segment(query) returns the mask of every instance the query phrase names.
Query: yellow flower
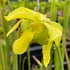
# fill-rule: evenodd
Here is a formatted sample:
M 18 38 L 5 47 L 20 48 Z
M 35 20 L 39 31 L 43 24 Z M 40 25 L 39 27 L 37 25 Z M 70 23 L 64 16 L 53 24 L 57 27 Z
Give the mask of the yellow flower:
M 7 16 L 5 16 L 5 19 L 8 21 L 18 18 L 22 19 L 18 22 L 18 23 L 14 25 L 12 29 L 8 32 L 7 36 L 12 32 L 19 26 L 19 25 L 21 21 L 21 28 L 23 31 L 23 32 L 20 38 L 15 41 L 13 45 L 13 50 L 15 54 L 23 54 L 25 52 L 29 45 L 31 41 L 37 42 L 38 43 L 44 46 L 42 48 L 43 52 L 42 51 L 43 55 L 44 65 L 47 66 L 50 60 L 50 51 L 53 41 L 55 42 L 56 46 L 60 46 L 59 45 L 61 39 L 62 33 L 62 29 L 61 25 L 55 22 L 51 21 L 49 20 L 51 19 L 46 18 L 44 15 L 29 9 L 22 7 L 21 7 L 15 10 Z

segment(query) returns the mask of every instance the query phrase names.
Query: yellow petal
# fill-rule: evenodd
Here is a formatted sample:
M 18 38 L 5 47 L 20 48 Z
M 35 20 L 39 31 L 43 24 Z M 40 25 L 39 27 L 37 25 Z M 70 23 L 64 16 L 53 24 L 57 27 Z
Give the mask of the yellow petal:
M 33 22 L 28 19 L 25 19 L 25 21 L 21 23 L 21 27 L 22 31 L 29 30 L 30 28 L 30 24 Z
M 52 42 L 50 42 L 46 45 L 43 45 L 43 59 L 45 67 L 47 67 L 48 64 L 50 60 L 50 51 L 52 44 Z
M 59 47 L 61 39 L 61 36 L 59 37 L 58 38 L 54 40 L 56 46 Z
M 59 23 L 53 22 L 52 23 L 53 26 L 58 28 L 61 32 L 61 34 L 63 30 L 61 25 Z M 54 40 L 54 41 L 57 47 L 58 45 L 59 47 L 59 44 L 61 40 L 62 34 L 61 36 Z
M 49 38 L 47 30 L 44 28 L 42 28 L 40 32 L 39 30 L 39 34 L 38 32 L 36 33 L 35 34 L 33 40 L 35 42 L 41 45 L 49 43 L 48 42 Z
M 30 32 L 32 31 L 26 30 L 28 31 L 24 31 L 21 37 L 14 42 L 13 46 L 13 50 L 15 54 L 20 54 L 24 53 L 27 49 L 29 45 L 33 38 L 34 33 Z
M 51 22 L 54 27 L 58 29 L 62 32 L 63 30 L 62 26 L 58 23 L 51 21 L 53 22 Z
M 36 22 L 32 22 L 30 26 L 31 27 L 33 32 L 38 33 L 42 30 L 42 25 Z
M 48 30 L 50 37 L 51 42 L 52 41 L 56 39 L 61 36 L 62 36 L 62 34 L 61 30 L 54 26 L 52 25 L 54 24 L 43 23 L 44 25 Z
M 19 26 L 20 22 L 24 21 L 24 19 L 21 19 L 21 20 L 17 22 L 7 34 L 7 36 L 11 33 Z
M 21 7 L 15 10 L 7 16 L 5 16 L 5 19 L 8 21 L 18 18 L 25 18 L 33 20 L 37 22 L 40 22 L 41 24 L 41 19 L 45 16 L 41 14 L 32 10 L 22 7 Z

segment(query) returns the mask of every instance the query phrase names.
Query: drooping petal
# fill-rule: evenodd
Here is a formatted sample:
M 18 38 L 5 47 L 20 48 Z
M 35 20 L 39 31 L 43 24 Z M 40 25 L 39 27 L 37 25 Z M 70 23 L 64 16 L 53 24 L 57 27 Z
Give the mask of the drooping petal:
M 7 34 L 7 36 L 11 33 L 16 29 L 17 29 L 18 25 L 19 27 L 20 22 L 24 21 L 24 19 L 21 19 L 21 20 L 17 22 Z
M 51 21 L 53 22 L 51 22 L 54 27 L 58 29 L 62 32 L 63 31 L 62 26 L 58 23 Z
M 45 67 L 47 67 L 48 64 L 50 60 L 50 51 L 52 44 L 52 42 L 50 42 L 46 45 L 43 45 L 43 59 Z
M 56 46 L 59 47 L 60 46 L 61 36 L 59 37 L 58 38 L 54 40 Z
M 62 36 L 62 32 L 60 31 L 61 30 L 51 24 L 45 23 L 43 23 L 44 25 L 48 30 L 50 36 L 50 40 L 53 41 L 59 37 Z
M 32 31 L 27 30 L 25 31 L 24 31 L 21 37 L 14 42 L 13 46 L 13 50 L 15 54 L 20 54 L 24 53 L 27 49 L 29 45 L 33 38 L 34 33 L 30 32 Z
M 52 21 L 52 25 L 60 30 L 61 32 L 61 34 L 63 30 L 61 25 L 59 23 L 53 22 Z M 62 35 L 61 36 L 54 40 L 54 41 L 57 47 L 58 45 L 59 47 L 59 44 L 61 40 Z
M 19 8 L 15 10 L 7 16 L 5 16 L 5 19 L 8 21 L 18 18 L 25 18 L 33 20 L 37 22 L 41 23 L 41 19 L 45 16 L 41 14 L 32 10 L 22 7 Z

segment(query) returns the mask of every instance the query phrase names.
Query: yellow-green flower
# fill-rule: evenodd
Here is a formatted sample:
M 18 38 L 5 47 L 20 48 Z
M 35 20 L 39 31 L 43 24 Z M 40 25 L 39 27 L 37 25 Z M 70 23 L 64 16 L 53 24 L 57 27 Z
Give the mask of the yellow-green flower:
M 21 28 L 23 31 L 23 32 L 20 38 L 15 41 L 13 45 L 13 50 L 15 54 L 22 54 L 26 51 L 28 47 L 31 42 L 32 41 L 33 41 L 42 45 L 43 47 L 42 46 L 43 53 L 42 51 L 43 55 L 44 65 L 47 66 L 50 60 L 50 49 L 52 45 L 53 41 L 55 42 L 56 46 L 60 46 L 59 45 L 61 39 L 62 33 L 62 29 L 61 25 L 55 22 L 51 21 L 49 20 L 51 19 L 46 18 L 44 15 L 29 9 L 22 7 L 19 8 L 15 10 L 7 16 L 5 16 L 5 19 L 8 21 L 18 18 L 22 19 L 18 22 L 18 23 L 14 25 L 12 29 L 8 32 L 7 36 L 12 32 L 19 26 L 19 25 L 21 21 Z

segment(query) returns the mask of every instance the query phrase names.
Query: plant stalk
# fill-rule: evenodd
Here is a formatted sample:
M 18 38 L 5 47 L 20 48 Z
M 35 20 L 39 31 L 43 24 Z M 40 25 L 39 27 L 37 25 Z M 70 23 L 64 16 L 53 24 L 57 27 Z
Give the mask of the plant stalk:
M 16 56 L 13 52 L 13 70 L 18 70 L 18 64 L 17 61 L 18 63 L 17 58 L 17 54 Z
M 42 69 L 45 70 L 44 62 L 42 62 Z
M 27 51 L 28 63 L 28 70 L 30 70 L 30 47 L 28 47 Z M 24 0 L 24 7 L 27 7 L 28 9 L 29 5 L 29 0 Z
M 56 47 L 56 49 L 58 53 L 60 64 L 60 69 L 58 70 L 64 70 L 63 62 L 62 59 L 60 49 L 59 47 Z
M 61 48 L 62 57 L 63 63 L 64 61 L 64 53 L 65 41 L 67 32 L 68 24 L 69 11 L 70 5 L 70 0 L 65 0 L 64 12 L 64 16 L 63 19 L 64 17 L 64 22 L 63 27 L 64 27 L 63 31 L 63 35 L 62 44 L 62 50 Z
M 29 5 L 29 0 L 24 0 L 24 7 L 27 7 L 28 9 Z
M 30 48 L 29 46 L 27 50 L 29 51 L 27 51 L 28 63 L 28 70 L 30 70 Z
M 14 54 L 13 49 L 13 43 L 16 39 L 16 32 L 15 30 L 12 34 L 11 32 L 10 38 L 11 42 L 10 42 L 12 47 L 13 59 L 13 70 L 18 70 L 18 63 L 17 56 L 18 55 Z M 10 22 L 12 28 L 13 24 L 14 26 L 15 21 L 14 20 Z
M 13 70 L 18 70 L 18 59 L 16 54 L 14 54 L 13 49 L 12 47 L 12 53 L 13 59 Z M 13 46 L 13 43 L 16 39 L 16 31 L 15 31 L 10 35 L 10 39 L 11 41 L 10 42 L 11 46 Z M 11 28 L 14 26 L 15 22 L 14 20 L 10 22 L 11 26 L 10 24 Z M 8 5 L 10 12 L 12 9 L 11 7 L 10 9 L 9 0 L 8 1 Z
M 5 52 L 4 54 L 5 50 L 4 51 L 3 46 L 5 48 L 2 44 L 1 39 L 0 42 L 0 53 L 2 62 L 1 60 L 3 68 L 3 70 L 8 70 L 7 66 L 7 62 L 5 56 Z
M 1 10 L 1 26 L 3 27 L 4 33 L 4 38 L 6 42 L 5 51 L 7 61 L 9 68 L 9 70 L 11 70 L 11 66 L 10 53 L 10 48 L 9 43 L 9 39 L 10 38 L 6 37 L 6 35 L 9 29 L 9 26 L 7 22 L 5 21 L 4 16 L 7 15 L 6 12 L 6 10 Z
M 51 0 L 50 4 L 51 2 L 51 8 L 50 12 L 51 16 L 50 14 L 51 18 L 51 21 L 55 21 L 56 23 L 57 12 L 57 8 L 56 3 L 59 2 L 55 0 Z M 56 49 L 55 48 L 54 56 L 54 60 L 55 68 L 53 69 L 58 70 L 60 70 L 60 68 L 59 65 L 60 67 L 59 60 L 57 53 L 58 55 L 58 53 Z M 51 57 L 50 64 L 50 68 L 48 69 L 52 70 L 51 66 L 52 68 L 52 49 L 51 51 Z M 56 47 L 56 46 L 55 45 L 55 47 Z
M 22 70 L 24 70 L 24 65 L 26 57 L 24 57 L 22 64 Z
M 19 70 L 21 69 L 21 59 L 22 55 L 19 55 Z
M 68 69 L 69 70 L 70 70 L 70 63 L 69 58 L 67 52 L 66 45 L 67 41 L 65 41 L 65 54 L 67 63 Z
M 57 49 L 55 49 L 54 56 L 54 62 L 55 66 L 54 70 L 60 70 L 60 63 L 58 53 Z M 56 46 L 55 45 L 55 47 L 56 47 Z M 60 50 L 60 49 L 59 48 L 59 50 Z
M 57 11 L 56 0 L 51 0 L 51 6 L 50 13 L 51 21 L 56 21 Z

